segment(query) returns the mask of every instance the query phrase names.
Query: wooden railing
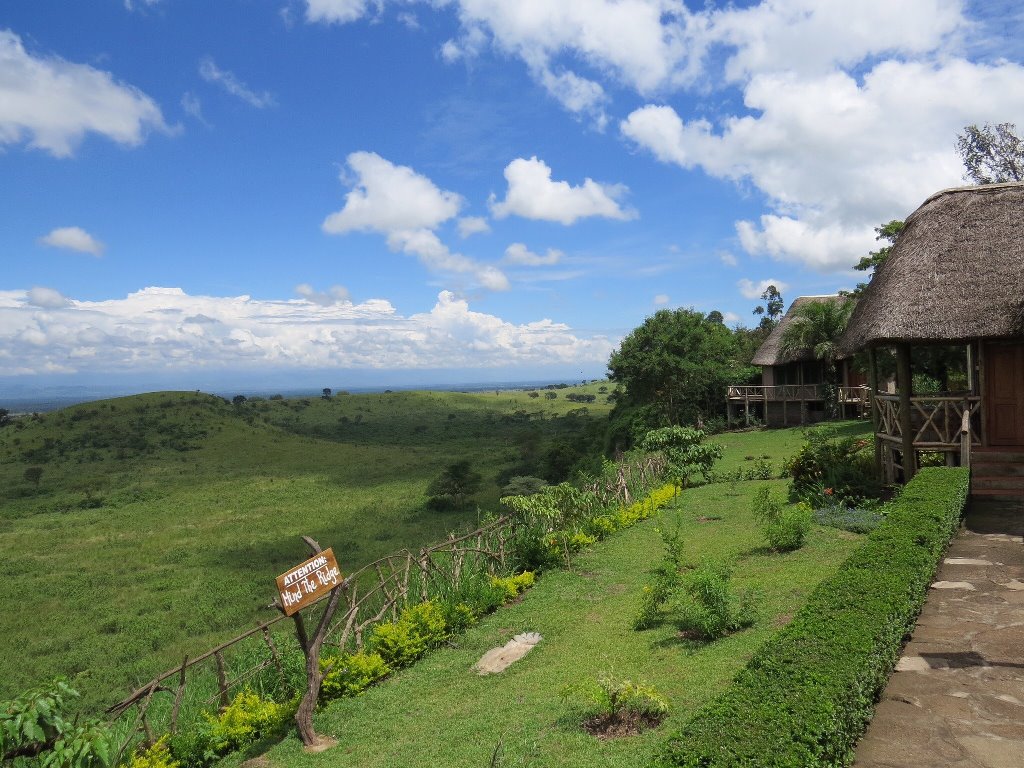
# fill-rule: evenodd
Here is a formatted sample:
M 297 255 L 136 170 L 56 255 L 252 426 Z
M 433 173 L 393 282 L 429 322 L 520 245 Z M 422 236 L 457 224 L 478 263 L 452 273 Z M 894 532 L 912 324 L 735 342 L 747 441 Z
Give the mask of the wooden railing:
M 825 399 L 825 384 L 795 384 L 791 385 L 729 385 L 726 396 L 731 400 L 743 400 L 752 402 L 805 401 L 821 401 Z M 839 386 L 837 390 L 838 403 L 860 403 L 868 400 L 870 390 L 865 386 Z
M 916 467 L 918 452 L 931 452 L 946 453 L 946 464 L 954 464 L 958 458 L 961 466 L 969 466 L 972 447 L 981 446 L 980 426 L 981 397 L 976 395 L 933 395 L 910 397 L 910 422 Z M 902 451 L 903 431 L 901 423 L 901 407 L 899 395 L 877 393 L 875 399 L 878 405 L 879 431 L 875 434 L 882 445 L 882 468 L 885 481 L 891 483 L 896 481 L 900 464 L 896 459 L 896 451 Z

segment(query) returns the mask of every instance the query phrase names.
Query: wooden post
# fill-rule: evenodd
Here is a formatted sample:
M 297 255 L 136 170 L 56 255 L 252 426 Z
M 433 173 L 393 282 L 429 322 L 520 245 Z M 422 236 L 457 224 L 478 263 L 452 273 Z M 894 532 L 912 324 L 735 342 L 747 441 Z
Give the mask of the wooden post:
M 882 476 L 882 448 L 881 441 L 877 436 L 880 430 L 880 416 L 879 407 L 876 395 L 878 391 L 878 378 L 877 355 L 875 347 L 869 347 L 867 351 L 869 364 L 869 389 L 871 416 L 874 438 L 874 458 L 877 475 Z
M 295 715 L 295 721 L 302 741 L 305 747 L 312 748 L 329 746 L 333 741 L 322 742 L 313 727 L 312 716 L 319 694 L 322 678 L 320 667 L 320 651 L 332 618 L 337 608 L 342 591 L 348 588 L 348 579 L 344 579 L 339 586 L 331 590 L 324 612 L 312 636 L 308 636 L 301 612 L 297 612 L 292 615 L 295 624 L 297 639 L 306 659 L 307 687 Z M 302 536 L 303 540 L 310 549 L 314 556 L 322 551 L 320 544 L 308 536 Z M 284 609 L 279 600 L 275 605 L 284 614 Z
M 899 392 L 900 411 L 899 417 L 902 439 L 904 482 L 909 482 L 913 477 L 916 471 L 916 466 L 913 444 L 914 435 L 912 430 L 911 413 L 912 377 L 909 345 L 904 343 L 897 346 L 897 385 Z
M 745 415 L 745 424 L 748 428 L 750 425 L 750 417 L 749 408 L 750 410 L 749 392 L 746 390 L 744 399 Z

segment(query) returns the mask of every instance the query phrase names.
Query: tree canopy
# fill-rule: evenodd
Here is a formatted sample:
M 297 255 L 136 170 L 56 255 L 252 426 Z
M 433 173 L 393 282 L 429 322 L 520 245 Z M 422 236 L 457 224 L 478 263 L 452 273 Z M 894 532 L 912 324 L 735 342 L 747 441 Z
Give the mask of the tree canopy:
M 1024 181 L 1024 141 L 1015 134 L 1015 123 L 1000 123 L 993 126 L 987 123 L 980 128 L 975 124 L 965 126 L 964 132 L 957 136 L 957 149 L 965 166 L 965 177 L 979 184 L 986 184 L 1017 181 Z
M 655 427 L 694 423 L 701 417 L 713 417 L 724 413 L 726 385 L 749 379 L 752 370 L 741 363 L 741 348 L 735 333 L 721 323 L 693 309 L 659 310 L 626 337 L 618 350 L 612 353 L 608 364 L 610 378 L 624 390 L 612 415 L 614 440 L 622 442 Z

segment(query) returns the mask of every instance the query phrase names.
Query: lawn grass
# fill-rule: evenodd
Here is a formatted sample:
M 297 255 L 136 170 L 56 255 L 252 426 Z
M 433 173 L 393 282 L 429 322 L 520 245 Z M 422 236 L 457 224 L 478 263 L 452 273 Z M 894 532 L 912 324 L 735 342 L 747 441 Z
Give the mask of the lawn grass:
M 713 436 L 708 440 L 723 447 L 723 455 L 714 468 L 715 472 L 725 475 L 738 469 L 750 470 L 758 459 L 766 458 L 771 462 L 775 477 L 779 475 L 784 461 L 796 453 L 804 443 L 806 428 L 772 429 L 759 428 L 746 431 L 725 432 Z M 870 436 L 872 427 L 870 420 L 850 420 L 827 423 L 824 427 L 834 429 L 838 437 Z
M 782 555 L 768 552 L 750 509 L 753 492 L 762 482 L 746 482 L 735 485 L 717 484 L 687 490 L 657 517 L 612 537 L 575 561 L 572 570 L 548 572 L 520 602 L 499 610 L 456 641 L 456 647 L 440 650 L 361 696 L 334 702 L 317 715 L 318 732 L 336 737 L 340 745 L 319 755 L 305 755 L 296 737 L 289 736 L 267 754 L 271 768 L 315 768 L 319 766 L 487 766 L 500 742 L 500 766 L 632 766 L 646 764 L 668 732 L 682 723 L 689 712 L 721 691 L 761 644 L 787 622 L 819 580 L 831 574 L 858 544 L 860 536 L 815 526 L 802 550 Z M 736 562 L 734 581 L 737 588 L 757 588 L 762 594 L 760 619 L 754 627 L 708 645 L 681 638 L 674 626 L 666 622 L 642 633 L 630 628 L 643 585 L 664 550 L 658 527 L 679 525 L 689 559 L 722 558 Z M 649 682 L 669 698 L 673 710 L 662 727 L 625 739 L 600 741 L 579 728 L 584 713 L 560 695 L 564 687 L 604 672 Z M 539 631 L 545 639 L 525 658 L 498 676 L 480 677 L 471 668 L 485 651 L 524 631 Z M 248 755 L 235 755 L 225 765 L 235 765 Z M 781 493 L 783 482 L 767 481 Z
M 35 418 L 26 417 L 0 430 L 0 577 L 6 586 L 0 598 L 0 635 L 11 652 L 0 655 L 0 700 L 57 675 L 71 677 L 91 711 L 118 700 L 130 687 L 276 614 L 265 609 L 274 593 L 274 577 L 308 555 L 298 536 L 307 533 L 334 550 L 343 569 L 348 572 L 384 554 L 437 541 L 478 521 L 478 508 L 494 509 L 499 492 L 498 475 L 559 442 L 578 442 L 603 428 L 606 397 L 585 406 L 564 399 L 569 392 L 596 393 L 601 384 L 557 390 L 558 398 L 530 398 L 527 392 L 467 393 L 404 392 L 302 399 L 250 401 L 238 407 L 199 393 L 157 393 L 79 405 Z M 463 509 L 438 513 L 425 508 L 427 486 L 449 463 L 468 458 L 485 479 L 481 493 Z M 38 486 L 23 475 L 33 465 L 44 469 Z

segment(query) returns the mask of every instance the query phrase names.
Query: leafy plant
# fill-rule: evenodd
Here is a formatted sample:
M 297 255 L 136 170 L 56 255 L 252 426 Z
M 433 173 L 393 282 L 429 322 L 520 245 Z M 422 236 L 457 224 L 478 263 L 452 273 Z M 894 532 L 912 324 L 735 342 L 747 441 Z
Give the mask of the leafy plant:
M 684 576 L 681 582 L 684 598 L 678 606 L 677 624 L 681 631 L 694 634 L 701 640 L 715 640 L 728 634 L 750 626 L 755 622 L 757 615 L 752 593 L 747 592 L 737 595 L 730 588 L 731 569 L 724 563 L 705 561 Z
M 174 759 L 169 748 L 169 735 L 164 735 L 147 748 L 135 753 L 129 763 L 129 768 L 180 768 L 180 762 Z
M 653 579 L 642 588 L 640 607 L 632 623 L 633 629 L 640 630 L 651 628 L 659 619 L 662 608 L 681 586 L 682 580 L 682 572 L 685 567 L 682 557 L 682 543 L 680 530 L 677 526 L 674 530 L 658 529 L 667 550 L 661 562 L 653 569 Z
M 791 551 L 801 547 L 810 529 L 813 517 L 813 511 L 809 505 L 802 502 L 784 507 L 772 494 L 769 486 L 763 486 L 756 491 L 752 506 L 755 517 L 761 524 L 770 547 L 777 551 Z
M 594 679 L 586 680 L 576 685 L 566 687 L 563 691 L 563 698 L 573 700 L 589 713 L 615 719 L 621 719 L 624 715 L 631 714 L 649 717 L 658 720 L 667 715 L 669 708 L 668 700 L 654 687 L 645 683 L 618 678 L 607 672 L 602 672 Z
M 839 438 L 833 425 L 823 425 L 806 431 L 806 441 L 798 453 L 785 464 L 785 471 L 792 479 L 789 498 L 793 501 L 804 501 L 816 508 L 825 501 L 820 494 L 824 488 L 831 489 L 833 498 L 840 499 L 850 507 L 866 499 L 877 499 L 881 494 L 881 488 L 874 466 L 873 458 L 867 449 L 869 442 L 866 438 L 858 437 Z
M 407 666 L 421 657 L 428 649 L 438 646 L 448 637 L 442 609 L 432 601 L 426 601 L 403 610 L 397 621 L 380 623 L 374 626 L 369 642 L 370 648 L 382 657 L 384 661 L 389 667 L 396 668 Z
M 0 703 L 0 762 L 5 764 L 18 758 L 35 759 L 42 768 L 92 768 L 109 765 L 111 756 L 111 737 L 107 729 L 95 721 L 78 722 L 78 718 L 70 718 L 68 711 L 69 703 L 79 697 L 79 693 L 60 678 L 47 685 L 32 689 L 13 700 Z
M 515 599 L 520 593 L 533 586 L 535 579 L 535 573 L 526 571 L 520 574 L 507 577 L 491 577 L 491 584 L 502 592 L 505 603 Z
M 218 716 L 206 715 L 210 726 L 209 731 L 211 744 L 215 752 L 223 754 L 239 748 L 268 735 L 286 720 L 288 707 L 265 698 L 250 690 L 240 691 L 226 708 Z
M 321 658 L 320 664 L 323 675 L 320 692 L 320 702 L 327 702 L 339 698 L 357 695 L 365 690 L 374 683 L 390 674 L 391 670 L 380 654 L 361 650 L 355 653 L 327 655 Z
M 706 481 L 710 479 L 712 466 L 722 455 L 722 446 L 715 444 L 707 444 L 703 442 L 706 434 L 701 430 L 676 426 L 654 429 L 645 435 L 640 444 L 642 450 L 662 453 L 667 461 L 669 479 L 684 488 L 693 474 L 699 472 Z

